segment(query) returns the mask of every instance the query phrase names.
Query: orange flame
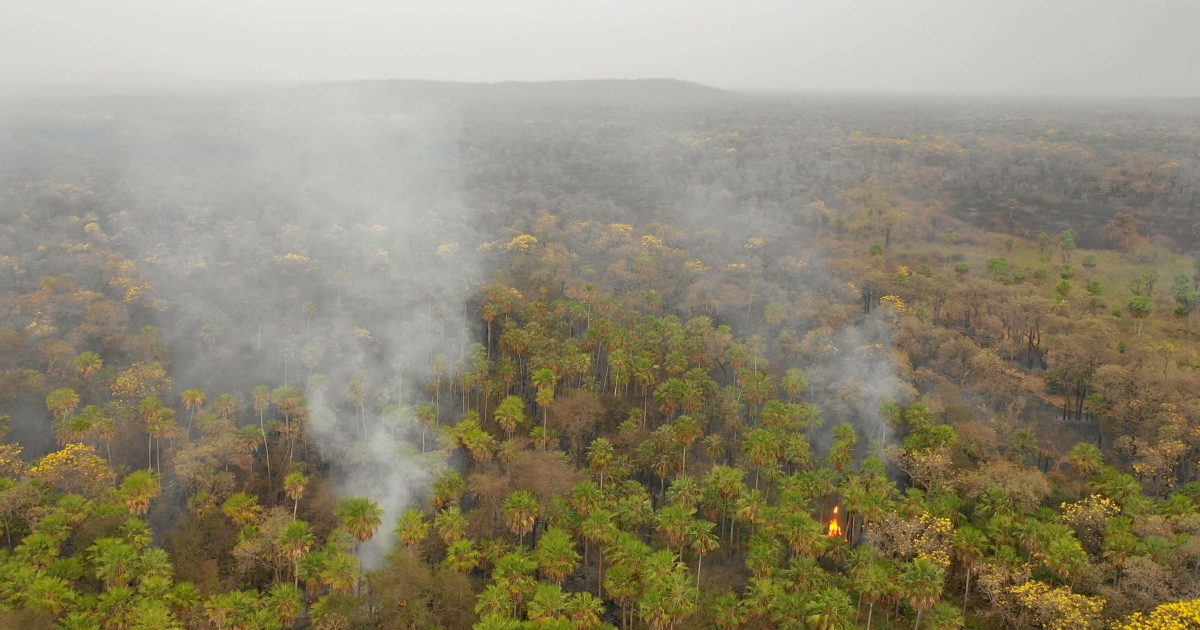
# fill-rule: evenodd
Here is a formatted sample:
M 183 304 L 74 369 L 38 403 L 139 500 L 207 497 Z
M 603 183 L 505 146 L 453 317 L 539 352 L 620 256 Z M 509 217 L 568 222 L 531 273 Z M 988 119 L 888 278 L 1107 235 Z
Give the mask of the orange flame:
M 843 536 L 843 530 L 838 521 L 837 515 L 839 511 L 839 506 L 835 506 L 833 513 L 833 517 L 830 521 L 828 527 L 828 535 L 840 537 Z

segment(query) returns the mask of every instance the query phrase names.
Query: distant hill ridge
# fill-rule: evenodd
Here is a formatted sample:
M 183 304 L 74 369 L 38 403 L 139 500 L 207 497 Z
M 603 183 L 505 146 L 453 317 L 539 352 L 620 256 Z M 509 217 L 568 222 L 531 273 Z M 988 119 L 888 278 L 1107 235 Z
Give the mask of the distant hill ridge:
M 720 89 L 692 82 L 674 79 L 621 79 L 617 80 L 587 80 L 528 82 L 470 83 L 410 80 L 378 80 L 309 85 L 300 90 L 333 95 L 337 94 L 360 96 L 403 97 L 429 99 L 530 100 L 573 102 L 577 101 L 617 103 L 676 103 L 682 101 L 719 101 L 735 98 L 734 94 Z

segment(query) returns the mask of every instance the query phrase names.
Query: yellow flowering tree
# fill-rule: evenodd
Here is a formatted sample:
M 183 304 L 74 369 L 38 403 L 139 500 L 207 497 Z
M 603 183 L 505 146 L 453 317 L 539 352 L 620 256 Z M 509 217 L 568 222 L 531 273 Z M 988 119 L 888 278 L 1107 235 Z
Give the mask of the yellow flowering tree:
M 1115 630 L 1183 630 L 1200 627 L 1200 598 L 1165 604 L 1159 606 L 1147 614 L 1135 613 L 1122 620 L 1113 626 Z
M 115 475 L 105 460 L 90 446 L 80 443 L 73 443 L 65 446 L 62 450 L 46 455 L 29 471 L 33 478 L 40 479 L 66 493 L 94 496 L 114 485 Z

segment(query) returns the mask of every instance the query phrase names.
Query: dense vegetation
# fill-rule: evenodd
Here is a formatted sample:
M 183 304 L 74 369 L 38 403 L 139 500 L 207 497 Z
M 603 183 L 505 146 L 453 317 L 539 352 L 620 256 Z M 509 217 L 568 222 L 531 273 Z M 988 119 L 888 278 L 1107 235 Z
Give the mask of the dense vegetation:
M 1168 628 L 1200 625 L 1200 345 L 1195 314 L 1200 307 L 1200 130 L 1194 103 L 1003 103 L 735 97 L 683 83 L 645 83 L 568 87 L 369 84 L 223 93 L 0 102 L 0 431 L 0 627 L 89 629 L 600 628 Z

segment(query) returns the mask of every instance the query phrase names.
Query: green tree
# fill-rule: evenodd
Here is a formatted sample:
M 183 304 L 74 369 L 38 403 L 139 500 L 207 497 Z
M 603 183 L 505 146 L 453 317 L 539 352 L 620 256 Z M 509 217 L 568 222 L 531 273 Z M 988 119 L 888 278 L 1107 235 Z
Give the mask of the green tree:
M 293 584 L 282 583 L 273 586 L 268 596 L 266 603 L 268 609 L 277 623 L 284 628 L 289 628 L 293 626 L 304 610 L 304 593 Z
M 187 389 L 181 395 L 181 401 L 185 408 L 189 413 L 188 437 L 191 437 L 193 427 L 197 412 L 202 408 L 206 398 L 206 394 L 202 390 L 196 389 Z
M 256 497 L 245 492 L 241 492 L 230 496 L 222 506 L 222 512 L 240 527 L 247 525 L 258 520 L 262 510 Z
M 467 523 L 466 518 L 462 515 L 461 510 L 458 506 L 452 506 L 440 512 L 435 518 L 434 525 L 444 543 L 449 545 L 462 538 L 465 534 Z
M 589 446 L 587 450 L 587 456 L 590 467 L 599 474 L 600 484 L 600 488 L 604 489 L 605 474 L 615 459 L 615 449 L 610 441 L 602 437 L 594 440 Z
M 425 514 L 422 510 L 414 508 L 408 508 L 401 516 L 397 517 L 397 523 L 394 531 L 401 542 L 408 550 L 414 548 L 427 538 L 430 528 L 430 524 L 427 520 Z
M 47 395 L 45 401 L 48 409 L 55 415 L 56 419 L 63 420 L 70 416 L 76 409 L 80 401 L 79 395 L 73 389 L 67 388 L 60 388 L 52 391 Z
M 552 527 L 547 529 L 538 541 L 535 556 L 542 573 L 559 585 L 579 566 L 580 556 L 576 549 L 575 544 L 570 534 L 561 528 Z
M 698 422 L 692 417 L 688 415 L 681 415 L 676 419 L 672 425 L 672 430 L 675 440 L 681 448 L 683 457 L 681 469 L 686 472 L 687 466 L 687 454 L 691 446 L 703 436 L 703 431 Z
M 1065 262 L 1070 260 L 1071 253 L 1076 249 L 1076 240 L 1077 234 L 1074 229 L 1068 229 L 1061 232 L 1059 243 L 1062 253 L 1063 261 Z
M 1087 478 L 1103 464 L 1103 454 L 1097 446 L 1087 442 L 1082 442 L 1075 445 L 1071 450 L 1068 456 L 1068 460 L 1071 464 L 1074 471 L 1082 478 Z
M 917 611 L 914 629 L 919 628 L 922 614 L 931 608 L 939 601 L 944 582 L 945 570 L 940 566 L 925 558 L 918 557 L 906 566 L 900 577 L 900 582 L 906 597 L 910 603 Z
M 518 535 L 519 541 L 523 543 L 524 535 L 532 531 L 540 513 L 540 508 L 537 501 L 529 490 L 515 490 L 505 499 L 503 508 L 506 524 L 511 532 Z
M 780 382 L 781 387 L 788 397 L 790 402 L 796 402 L 804 393 L 808 387 L 808 376 L 806 372 L 799 368 L 789 368 Z
M 548 368 L 541 368 L 534 372 L 531 378 L 533 384 L 537 389 L 536 399 L 538 404 L 543 409 L 543 429 L 547 424 L 548 406 L 554 402 L 554 392 L 557 382 L 557 377 L 553 371 Z
M 719 538 L 712 533 L 716 526 L 714 522 L 702 519 L 697 519 L 692 522 L 689 533 L 690 545 L 697 557 L 696 588 L 700 588 L 701 573 L 703 558 L 720 547 Z
M 291 561 L 293 569 L 293 584 L 298 586 L 300 572 L 299 567 L 301 560 L 311 549 L 315 541 L 315 538 L 308 523 L 304 521 L 294 519 L 286 525 L 280 533 L 277 542 L 284 555 Z
M 137 549 L 126 541 L 116 538 L 102 538 L 95 541 L 88 550 L 90 561 L 94 568 L 96 577 L 104 583 L 106 588 L 110 590 L 116 587 L 128 585 L 132 578 L 138 561 Z
M 364 497 L 346 497 L 340 501 L 335 511 L 335 515 L 342 526 L 356 541 L 355 552 L 359 557 L 359 571 L 362 571 L 361 545 L 372 538 L 382 523 L 383 510 L 379 508 L 378 503 L 374 500 Z
M 983 531 L 973 526 L 967 525 L 956 530 L 953 539 L 954 554 L 965 569 L 966 577 L 964 589 L 963 610 L 965 616 L 970 595 L 971 573 L 976 564 L 982 560 L 987 553 L 989 542 Z
M 298 504 L 305 491 L 310 480 L 307 476 L 302 473 L 297 471 L 289 474 L 285 477 L 284 484 L 285 494 L 294 501 L 293 510 L 293 519 L 295 519 L 298 511 Z
M 818 591 L 804 604 L 805 617 L 809 626 L 817 630 L 839 630 L 850 626 L 849 614 L 853 609 L 849 595 L 837 588 L 826 588 Z
M 446 556 L 446 561 L 448 565 L 456 571 L 463 573 L 469 572 L 479 565 L 481 558 L 481 554 L 477 549 L 473 542 L 468 538 L 461 538 L 456 540 L 447 547 Z
M 520 397 L 514 396 L 509 396 L 502 400 L 496 409 L 494 414 L 497 422 L 510 438 L 517 428 L 526 421 L 525 410 L 525 403 Z
M 667 550 L 661 550 L 648 558 L 642 583 L 643 590 L 639 603 L 640 616 L 652 630 L 667 630 L 676 627 L 695 613 L 698 607 L 698 593 L 687 574 L 685 566 L 679 562 L 674 554 Z
M 1143 321 L 1154 311 L 1154 303 L 1149 297 L 1142 295 L 1136 295 L 1126 304 L 1131 316 L 1137 321 L 1136 328 L 1136 335 L 1141 335 Z
M 873 559 L 855 567 L 852 574 L 854 586 L 861 596 L 867 600 L 868 606 L 867 629 L 872 628 L 873 610 L 875 604 L 886 598 L 895 579 L 893 573 L 890 569 L 890 565 L 881 560 Z
M 776 465 L 781 451 L 781 445 L 777 435 L 768 429 L 758 428 L 750 431 L 745 436 L 742 443 L 742 451 L 751 464 L 756 467 L 755 484 L 757 490 L 759 483 L 759 476 L 763 468 Z
M 159 478 L 154 472 L 147 470 L 140 470 L 132 473 L 125 478 L 118 492 L 121 500 L 134 515 L 141 517 L 148 511 L 150 504 L 159 493 L 161 488 Z

